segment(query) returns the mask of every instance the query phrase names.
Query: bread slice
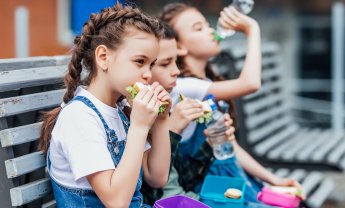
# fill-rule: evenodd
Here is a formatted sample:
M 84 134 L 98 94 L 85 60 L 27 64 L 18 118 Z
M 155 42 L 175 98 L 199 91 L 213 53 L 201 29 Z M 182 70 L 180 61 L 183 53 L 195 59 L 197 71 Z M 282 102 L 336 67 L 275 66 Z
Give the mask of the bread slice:
M 241 198 L 242 194 L 242 191 L 239 190 L 234 188 L 229 188 L 229 190 L 228 188 L 224 194 L 224 196 L 229 197 L 227 198 L 232 198 L 237 199 Z

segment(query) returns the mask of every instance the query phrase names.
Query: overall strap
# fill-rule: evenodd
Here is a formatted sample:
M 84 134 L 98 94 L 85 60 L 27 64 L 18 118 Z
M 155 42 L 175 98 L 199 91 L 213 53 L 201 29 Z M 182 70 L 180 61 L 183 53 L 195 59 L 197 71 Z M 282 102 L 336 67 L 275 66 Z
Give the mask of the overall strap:
M 128 134 L 128 130 L 130 125 L 130 121 L 129 120 L 125 114 L 121 109 L 122 108 L 118 107 L 118 112 L 123 124 L 125 128 L 126 134 Z

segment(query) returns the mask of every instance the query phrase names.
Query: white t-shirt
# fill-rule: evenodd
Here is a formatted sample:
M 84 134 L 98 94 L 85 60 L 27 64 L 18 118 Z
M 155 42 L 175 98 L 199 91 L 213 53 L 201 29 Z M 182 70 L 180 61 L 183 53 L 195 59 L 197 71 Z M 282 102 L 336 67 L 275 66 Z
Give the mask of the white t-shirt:
M 116 169 L 107 146 L 107 138 L 104 127 L 96 112 L 80 101 L 74 101 L 63 108 L 54 127 L 50 144 L 50 156 L 51 164 L 50 175 L 59 183 L 67 187 L 86 189 L 92 189 L 85 176 L 104 170 Z M 102 102 L 82 87 L 78 87 L 75 96 L 86 96 L 97 108 L 105 120 L 110 129 L 114 129 L 119 140 L 125 140 L 127 136 L 121 119 L 118 113 L 118 109 L 107 105 Z M 146 142 L 145 151 L 151 147 Z
M 171 93 L 172 102 L 173 106 L 179 102 L 179 94 L 182 93 L 185 97 L 194 99 L 203 100 L 203 99 L 207 94 L 209 88 L 212 83 L 211 81 L 203 80 L 196 78 L 190 77 L 186 77 L 188 78 L 178 78 L 176 84 L 176 86 Z M 195 130 L 196 126 L 196 122 L 191 122 L 185 129 L 182 133 L 181 135 L 182 137 L 182 141 L 186 140 L 192 136 Z

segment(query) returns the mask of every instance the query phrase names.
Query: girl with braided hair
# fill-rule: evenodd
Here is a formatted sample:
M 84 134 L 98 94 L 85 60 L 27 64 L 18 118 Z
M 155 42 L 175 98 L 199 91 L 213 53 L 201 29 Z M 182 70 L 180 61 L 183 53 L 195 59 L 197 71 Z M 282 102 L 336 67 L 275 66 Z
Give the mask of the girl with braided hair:
M 130 106 L 124 96 L 130 96 L 126 91 L 127 86 L 136 82 L 147 84 L 151 77 L 151 69 L 158 55 L 161 27 L 157 19 L 145 15 L 139 9 L 118 5 L 103 10 L 99 13 L 91 15 L 89 20 L 84 24 L 82 34 L 75 38 L 75 45 L 72 51 L 72 55 L 64 81 L 67 88 L 61 107 L 56 108 L 44 115 L 39 148 L 47 154 L 47 166 L 58 208 L 60 207 L 144 207 L 140 189 L 143 180 L 151 186 L 158 188 L 164 186 L 168 178 L 170 161 L 170 143 L 169 136 L 168 115 L 170 103 L 165 112 L 158 115 L 158 110 L 161 103 L 165 101 L 171 103 L 170 96 L 158 83 L 153 83 L 151 89 L 143 88 L 131 102 L 132 107 L 129 120 L 129 114 L 124 112 Z M 82 79 L 82 75 L 86 74 L 86 78 Z

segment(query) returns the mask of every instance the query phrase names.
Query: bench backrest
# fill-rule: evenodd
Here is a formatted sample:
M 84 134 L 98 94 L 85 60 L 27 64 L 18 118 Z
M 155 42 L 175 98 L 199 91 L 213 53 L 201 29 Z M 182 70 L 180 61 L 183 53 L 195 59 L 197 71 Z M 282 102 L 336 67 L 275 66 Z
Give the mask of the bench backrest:
M 293 117 L 291 113 L 291 103 L 286 99 L 287 93 L 284 89 L 283 71 L 280 65 L 281 59 L 279 52 L 279 46 L 275 43 L 269 42 L 262 44 L 262 84 L 261 89 L 254 93 L 235 100 L 238 125 L 239 141 L 246 149 L 253 150 L 253 146 L 257 143 L 268 137 L 275 136 L 277 137 L 276 141 L 297 129 L 293 122 Z M 238 77 L 243 67 L 244 61 L 246 54 L 246 48 L 244 44 L 231 44 L 229 49 L 224 50 L 225 55 L 229 61 L 223 61 L 224 64 L 217 66 L 220 70 L 222 74 L 227 76 L 227 78 L 233 78 Z M 222 68 L 227 68 L 227 70 L 222 70 Z M 217 61 L 215 62 L 221 63 L 221 61 Z M 229 73 L 229 65 L 231 69 Z
M 52 194 L 50 182 L 45 171 L 46 162 L 45 157 L 41 152 L 37 151 L 37 147 L 41 124 L 39 120 L 42 111 L 48 110 L 61 104 L 62 98 L 64 92 L 62 79 L 67 69 L 69 57 L 63 56 L 56 56 L 54 57 L 37 57 L 18 59 L 4 59 L 0 60 L 0 139 L 1 143 L 0 152 L 0 181 L 2 184 L 0 187 L 0 201 L 2 207 L 19 206 L 29 204 L 29 207 L 36 207 L 41 206 L 43 200 L 37 200 Z

